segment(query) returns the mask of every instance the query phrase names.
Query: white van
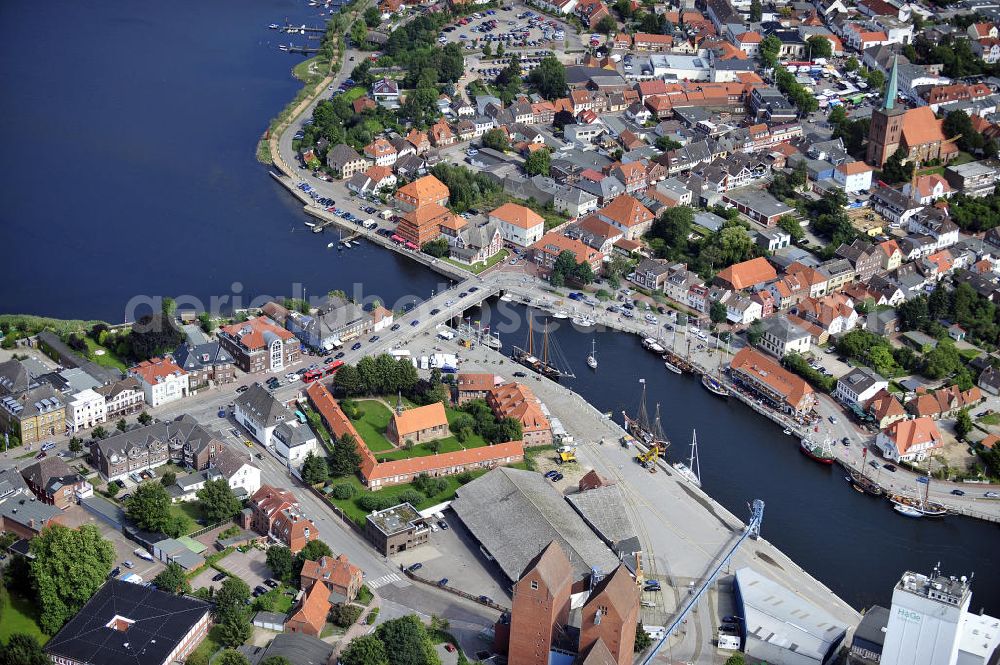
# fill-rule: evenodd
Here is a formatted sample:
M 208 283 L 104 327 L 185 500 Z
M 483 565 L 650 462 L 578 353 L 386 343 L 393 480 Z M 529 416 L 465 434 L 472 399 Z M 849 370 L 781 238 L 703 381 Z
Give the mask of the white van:
M 377 222 L 373 219 L 368 219 L 363 222 L 362 226 L 366 229 L 372 230 L 377 227 Z

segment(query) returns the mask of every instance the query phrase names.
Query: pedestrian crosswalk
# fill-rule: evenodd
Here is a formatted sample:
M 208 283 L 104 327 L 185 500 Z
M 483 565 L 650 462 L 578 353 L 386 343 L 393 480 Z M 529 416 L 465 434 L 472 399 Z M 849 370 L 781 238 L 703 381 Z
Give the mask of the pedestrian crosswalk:
M 402 582 L 405 584 L 397 584 L 397 586 L 402 586 L 409 583 L 408 581 L 404 581 L 402 577 L 397 573 L 391 573 L 375 579 L 367 581 L 366 584 L 370 589 L 376 589 L 389 584 L 393 584 Z

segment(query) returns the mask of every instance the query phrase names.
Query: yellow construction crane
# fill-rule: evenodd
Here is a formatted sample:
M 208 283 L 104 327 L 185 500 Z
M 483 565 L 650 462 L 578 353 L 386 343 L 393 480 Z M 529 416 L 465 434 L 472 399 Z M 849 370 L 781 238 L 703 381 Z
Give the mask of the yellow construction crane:
M 637 453 L 635 457 L 636 462 L 640 463 L 643 467 L 648 469 L 652 472 L 655 472 L 656 459 L 663 453 L 659 444 L 655 444 L 643 453 Z
M 577 460 L 575 453 L 575 448 L 567 446 L 557 449 L 558 456 L 556 461 L 560 464 L 572 462 L 576 462 Z

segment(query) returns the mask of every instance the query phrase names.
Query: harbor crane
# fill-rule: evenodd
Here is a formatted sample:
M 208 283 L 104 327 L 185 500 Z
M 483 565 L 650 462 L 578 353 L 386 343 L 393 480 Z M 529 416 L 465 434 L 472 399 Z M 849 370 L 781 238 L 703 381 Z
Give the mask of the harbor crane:
M 681 611 L 666 628 L 662 637 L 642 662 L 642 665 L 650 665 L 670 637 L 684 621 L 714 582 L 743 542 L 749 537 L 756 540 L 759 536 L 764 514 L 764 501 L 756 498 L 750 506 L 751 512 L 750 519 L 743 532 L 716 565 L 700 586 L 691 596 Z

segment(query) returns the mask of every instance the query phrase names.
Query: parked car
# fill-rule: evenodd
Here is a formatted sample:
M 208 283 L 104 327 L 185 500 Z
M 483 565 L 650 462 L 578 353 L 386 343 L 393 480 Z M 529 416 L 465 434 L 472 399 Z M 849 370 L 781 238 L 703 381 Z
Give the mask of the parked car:
M 658 591 L 661 589 L 660 582 L 657 580 L 646 580 L 644 584 L 644 591 Z
M 448 578 L 441 578 L 437 583 L 439 587 L 444 587 L 448 585 Z
M 356 342 L 353 346 L 352 344 L 351 350 L 355 351 L 360 349 L 363 345 L 359 342 Z
M 437 523 L 439 527 L 443 530 L 447 530 L 450 528 L 448 524 L 443 520 L 439 520 Z
M 395 331 L 400 329 L 400 324 L 396 323 L 390 327 L 391 332 L 392 331 Z
M 223 572 L 219 572 L 211 578 L 213 582 L 217 582 L 222 580 L 226 578 L 227 574 Z
M 999 495 L 996 491 L 988 491 L 984 493 L 984 497 L 986 498 L 990 498 L 991 499 L 1000 497 L 1000 493 Z
M 417 562 L 419 563 L 415 563 L 408 567 L 409 572 L 414 572 L 422 568 L 422 563 Z
M 121 568 L 117 566 L 109 573 L 109 579 L 118 577 L 119 576 L 121 572 Z
M 883 468 L 890 472 L 895 472 L 898 468 L 894 465 L 889 463 L 885 463 L 884 465 L 883 463 Z
M 955 489 L 951 490 L 951 494 L 957 496 L 964 496 L 965 494 L 964 490 L 959 489 Z
M 523 378 L 527 376 L 526 372 L 520 371 L 515 371 L 513 374 L 514 377 Z
M 478 597 L 479 602 L 486 603 L 492 603 L 493 601 L 490 597 L 483 595 L 482 595 Z

